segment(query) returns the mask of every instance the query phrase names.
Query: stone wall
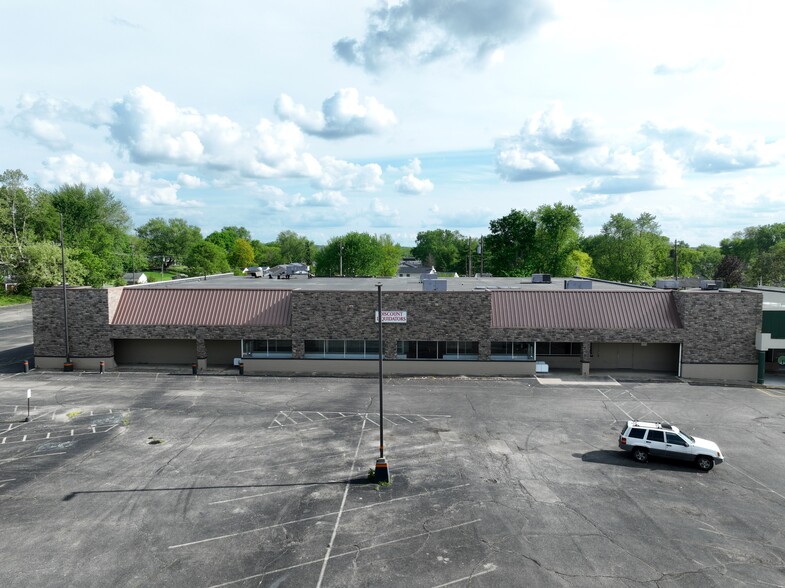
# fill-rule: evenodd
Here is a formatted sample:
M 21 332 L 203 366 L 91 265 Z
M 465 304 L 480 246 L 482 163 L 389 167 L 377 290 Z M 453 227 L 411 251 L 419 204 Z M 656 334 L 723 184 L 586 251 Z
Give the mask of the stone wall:
M 397 340 L 453 340 L 486 342 L 484 358 L 481 345 L 480 359 L 487 358 L 490 328 L 491 300 L 489 292 L 382 292 L 382 310 L 405 310 L 407 314 L 407 323 L 383 323 L 384 354 L 387 359 L 395 359 Z M 378 293 L 371 292 L 294 291 L 292 301 L 292 330 L 299 340 L 312 339 L 378 339 L 378 325 L 375 321 L 375 313 L 378 307 Z
M 683 364 L 757 364 L 756 341 L 756 334 L 760 331 L 762 322 L 762 294 L 754 292 L 716 291 L 680 291 L 672 293 L 684 327 L 682 360 Z
M 73 359 L 82 358 L 108 357 L 113 355 L 109 324 L 108 303 L 108 289 L 79 288 L 68 288 L 67 293 L 69 340 L 70 355 Z M 65 327 L 63 301 L 63 293 L 61 288 L 35 288 L 33 292 L 33 317 L 34 353 L 36 357 L 65 358 Z

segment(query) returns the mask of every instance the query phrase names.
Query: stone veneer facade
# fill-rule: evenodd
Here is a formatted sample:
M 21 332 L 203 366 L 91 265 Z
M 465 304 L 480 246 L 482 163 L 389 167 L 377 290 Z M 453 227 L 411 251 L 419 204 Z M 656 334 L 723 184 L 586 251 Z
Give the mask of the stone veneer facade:
M 584 343 L 581 361 L 587 366 L 591 359 L 588 352 L 590 343 L 660 343 L 681 344 L 681 368 L 686 376 L 754 380 L 757 362 L 755 343 L 762 317 L 762 295 L 752 292 L 712 291 L 679 291 L 671 293 L 684 328 L 671 330 L 529 329 L 491 328 L 491 293 L 487 291 L 459 292 L 385 292 L 382 297 L 385 310 L 406 310 L 408 317 L 407 324 L 384 324 L 384 354 L 386 359 L 395 360 L 398 340 L 452 340 L 479 341 L 479 362 L 428 362 L 394 362 L 409 365 L 411 373 L 423 373 L 426 364 L 441 364 L 438 374 L 450 369 L 461 369 L 457 373 L 470 374 L 474 363 L 478 374 L 489 374 L 490 342 L 507 340 L 538 341 L 579 341 Z M 377 292 L 359 292 L 296 290 L 291 292 L 292 320 L 288 326 L 253 327 L 235 326 L 208 327 L 196 325 L 173 326 L 111 325 L 123 288 L 98 289 L 76 288 L 68 290 L 70 355 L 77 368 L 93 369 L 103 360 L 109 368 L 114 366 L 114 339 L 195 340 L 199 367 L 207 366 L 206 340 L 292 339 L 294 359 L 308 364 L 305 373 L 340 371 L 341 361 L 303 360 L 304 341 L 308 339 L 377 339 L 378 326 L 374 319 L 377 303 Z M 33 318 L 36 364 L 40 367 L 61 367 L 65 358 L 62 289 L 34 289 L 33 296 Z M 519 364 L 510 368 L 510 373 L 533 373 L 532 362 L 493 362 L 495 372 L 504 373 L 506 364 Z M 279 360 L 291 374 L 299 371 L 290 360 Z M 248 360 L 248 364 L 273 365 L 270 360 Z

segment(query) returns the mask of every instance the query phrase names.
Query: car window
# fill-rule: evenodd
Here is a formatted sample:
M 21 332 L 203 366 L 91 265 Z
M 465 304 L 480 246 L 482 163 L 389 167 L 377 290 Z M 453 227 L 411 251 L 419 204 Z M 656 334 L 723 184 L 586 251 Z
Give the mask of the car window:
M 686 446 L 687 444 L 685 440 L 680 436 L 674 433 L 666 433 L 667 443 L 675 445 Z
M 660 442 L 664 442 L 665 440 L 663 431 L 655 430 L 649 430 L 648 433 L 647 440 L 652 441 Z
M 640 428 L 632 428 L 627 436 L 631 438 L 634 438 L 643 439 L 645 434 L 645 430 Z

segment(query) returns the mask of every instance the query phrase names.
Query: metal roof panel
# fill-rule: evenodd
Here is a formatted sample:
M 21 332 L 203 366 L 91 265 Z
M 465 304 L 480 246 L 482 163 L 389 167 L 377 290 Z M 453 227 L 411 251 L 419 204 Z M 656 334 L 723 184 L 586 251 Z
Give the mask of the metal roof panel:
M 188 325 L 221 326 L 287 326 L 291 324 L 291 291 L 254 289 L 244 290 L 212 289 L 155 289 L 129 288 L 123 290 L 111 324 L 121 325 Z
M 491 296 L 491 328 L 537 328 L 610 329 L 614 330 L 635 329 L 680 329 L 682 325 L 671 292 L 642 291 L 492 291 Z

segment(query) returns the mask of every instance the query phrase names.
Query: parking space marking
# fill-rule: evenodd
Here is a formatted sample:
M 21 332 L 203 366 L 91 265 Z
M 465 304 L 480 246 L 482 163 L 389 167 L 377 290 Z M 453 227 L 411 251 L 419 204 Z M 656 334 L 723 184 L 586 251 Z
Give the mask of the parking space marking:
M 370 420 L 378 427 L 378 422 L 371 420 L 371 416 L 378 416 L 380 413 L 355 413 L 338 411 L 332 412 L 308 411 L 291 410 L 289 411 L 279 411 L 268 428 L 274 428 L 291 426 L 324 421 L 351 418 L 359 418 Z M 412 424 L 416 422 L 429 422 L 436 419 L 451 418 L 451 415 L 440 414 L 432 415 L 387 413 L 383 419 L 395 426 L 405 423 Z M 310 418 L 317 414 L 321 419 Z M 302 420 L 296 420 L 297 415 L 301 415 Z
M 259 494 L 228 499 L 210 502 L 207 504 L 210 505 L 224 504 L 226 503 L 263 497 L 265 496 L 298 490 L 298 487 L 291 487 L 293 488 L 288 488 Z
M 442 588 L 463 582 L 472 580 L 472 579 L 494 571 L 497 569 L 497 565 L 490 563 L 484 565 L 485 569 L 483 571 L 477 572 L 459 579 L 455 580 L 433 587 L 434 588 Z
M 763 488 L 777 496 L 785 500 L 785 495 L 781 494 L 768 486 L 762 482 L 751 476 L 744 471 L 737 467 L 731 464 L 726 461 L 726 465 L 731 468 L 739 472 Z
M 117 427 L 117 424 L 113 424 L 102 427 L 98 427 L 94 425 L 85 425 L 85 429 L 70 429 L 52 432 L 30 433 L 14 436 L 4 436 L 0 444 L 7 444 L 37 441 L 52 440 L 65 437 L 71 437 L 107 433 Z
M 339 511 L 334 511 L 318 515 L 292 520 L 272 525 L 247 530 L 180 544 L 168 546 L 169 549 L 176 549 L 240 536 L 286 526 L 293 524 L 324 518 L 331 516 L 337 515 Z M 382 502 L 345 509 L 344 512 L 351 512 L 388 505 L 394 502 L 411 499 L 434 494 L 440 492 L 445 492 L 469 486 L 469 483 L 444 488 L 439 488 L 407 496 L 398 497 Z
M 349 551 L 338 554 L 332 555 L 330 559 L 335 559 L 355 555 L 360 552 L 375 549 L 410 540 L 474 524 L 481 522 L 482 518 L 474 520 L 465 522 L 438 529 L 431 530 L 401 538 L 380 543 L 374 545 L 353 549 Z M 277 569 L 264 572 L 223 583 L 210 586 L 209 588 L 220 588 L 273 574 L 300 568 L 318 563 L 323 560 L 312 560 Z M 493 565 L 493 569 L 489 569 L 443 585 L 441 586 L 446 586 L 478 576 L 496 569 L 495 564 L 486 564 L 486 568 Z
M 351 484 L 351 480 L 359 453 L 366 425 L 367 419 L 363 421 L 351 466 L 350 474 L 346 481 L 343 496 L 330 541 L 323 562 L 316 588 L 320 588 L 323 580 L 327 565 L 329 561 L 330 557 L 338 531 L 340 520 L 344 510 L 346 501 Z
M 539 377 L 535 375 L 535 378 L 539 384 L 544 385 L 569 386 L 597 386 L 599 380 L 573 380 L 571 379 L 565 380 L 561 378 L 547 377 Z M 607 379 L 601 380 L 602 384 L 608 386 L 621 386 L 623 385 L 613 378 L 607 375 Z
M 660 422 L 667 422 L 665 418 L 664 418 L 652 408 L 632 394 L 629 390 L 625 390 L 621 393 L 615 396 L 616 400 L 607 394 L 611 391 L 599 389 L 596 390 L 607 400 L 626 416 L 628 420 L 634 420 L 641 421 L 650 414 L 654 415 Z M 639 409 L 642 407 L 646 409 L 646 412 L 641 413 L 638 417 L 634 417 L 622 407 L 620 403 L 623 396 L 628 396 L 631 402 Z

